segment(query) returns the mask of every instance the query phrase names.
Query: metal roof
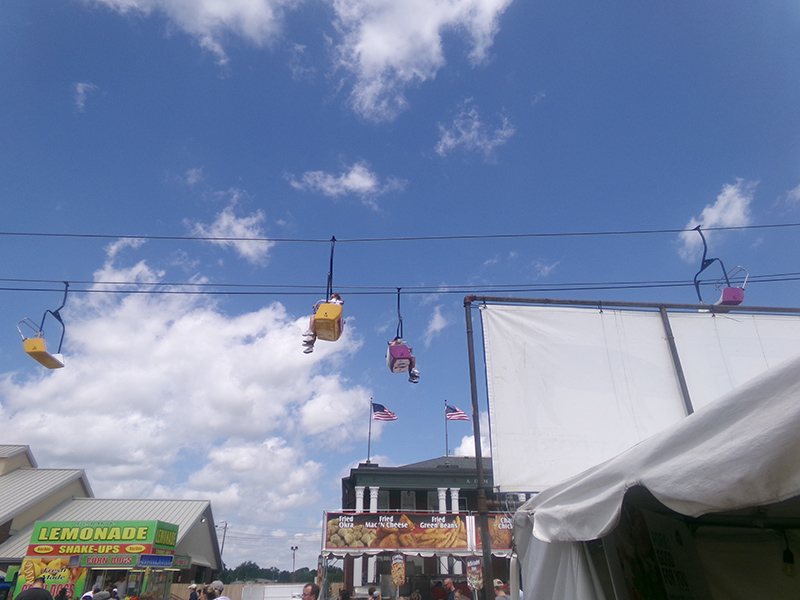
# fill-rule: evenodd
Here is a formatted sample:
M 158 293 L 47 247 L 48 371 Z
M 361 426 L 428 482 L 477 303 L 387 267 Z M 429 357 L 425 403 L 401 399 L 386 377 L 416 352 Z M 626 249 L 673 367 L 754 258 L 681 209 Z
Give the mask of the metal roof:
M 29 447 L 26 445 L 0 445 L 0 459 L 6 459 L 21 454 L 27 454 L 29 460 L 33 468 L 37 466 Z
M 448 468 L 455 468 L 477 470 L 476 459 L 474 456 L 444 456 L 436 458 L 397 467 L 397 469 L 425 469 Z M 491 457 L 482 457 L 483 468 L 491 472 Z
M 0 477 L 0 524 L 12 519 L 21 512 L 52 495 L 55 491 L 77 480 L 81 481 L 87 494 L 91 497 L 92 491 L 84 472 L 80 469 L 55 469 L 19 468 Z
M 69 500 L 41 517 L 39 521 L 124 521 L 148 521 L 157 520 L 178 525 L 178 536 L 175 553 L 192 556 L 193 563 L 205 564 L 216 570 L 222 567 L 210 503 L 206 500 L 156 500 L 142 499 L 128 500 L 85 498 L 78 498 Z M 32 523 L 0 546 L 0 562 L 20 562 L 25 555 L 33 529 Z

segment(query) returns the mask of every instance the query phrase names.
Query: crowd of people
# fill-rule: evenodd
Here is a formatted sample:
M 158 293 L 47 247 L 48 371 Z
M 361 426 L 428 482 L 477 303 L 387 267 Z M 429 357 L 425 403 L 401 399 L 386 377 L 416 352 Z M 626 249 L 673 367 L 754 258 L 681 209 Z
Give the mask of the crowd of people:
M 483 596 L 482 591 L 472 592 L 465 586 L 457 587 L 452 578 L 447 577 L 441 581 L 435 581 L 429 592 L 425 594 L 426 599 L 433 600 L 482 600 Z M 507 586 L 499 579 L 493 579 L 494 600 L 510 600 L 507 591 Z M 381 600 L 381 591 L 374 586 L 370 586 L 367 591 L 369 600 Z M 400 596 L 397 600 L 423 600 L 423 594 L 418 590 L 406 597 Z M 339 594 L 338 600 L 351 600 L 350 590 L 342 589 Z M 304 594 L 302 600 L 312 600 Z M 319 588 L 315 587 L 318 595 Z M 313 600 L 318 599 L 316 594 Z

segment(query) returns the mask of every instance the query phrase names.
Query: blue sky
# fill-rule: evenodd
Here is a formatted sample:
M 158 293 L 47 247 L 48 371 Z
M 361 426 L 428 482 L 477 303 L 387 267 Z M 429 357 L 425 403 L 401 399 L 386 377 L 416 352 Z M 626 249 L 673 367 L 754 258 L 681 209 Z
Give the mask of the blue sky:
M 4 442 L 30 444 L 42 467 L 85 467 L 98 496 L 210 498 L 217 520 L 229 523 L 225 560 L 289 568 L 292 545 L 299 545 L 298 565 L 316 565 L 322 511 L 340 506 L 340 478 L 366 457 L 369 397 L 397 413 L 399 421 L 374 425 L 371 454 L 382 465 L 400 465 L 444 454 L 443 400 L 470 411 L 463 301 L 465 293 L 504 295 L 494 285 L 514 286 L 514 296 L 692 303 L 696 298 L 692 286 L 618 288 L 608 282 L 690 282 L 699 266 L 699 235 L 675 233 L 695 226 L 745 229 L 707 232 L 710 254 L 750 271 L 746 303 L 761 306 L 797 306 L 798 229 L 800 200 L 800 8 L 796 2 L 609 3 L 493 0 L 227 0 L 5 1 L 0 13 L 0 245 L 4 258 L 0 296 L 6 326 L 0 336 L 0 409 Z M 61 281 L 69 281 L 64 370 L 48 373 L 23 354 L 15 323 L 59 306 Z M 306 357 L 299 343 L 311 306 L 325 291 L 332 235 L 337 238 L 333 287 L 345 297 L 346 334 Z M 414 349 L 422 376 L 418 386 L 387 370 L 383 355 L 397 325 L 396 288 L 400 287 L 405 336 Z M 461 454 L 473 448 L 469 423 L 450 423 L 450 446 Z M 258 291 L 247 295 L 135 294 L 157 283 L 157 291 Z M 578 236 L 530 235 L 645 231 L 663 233 Z M 595 289 L 570 290 L 578 282 Z

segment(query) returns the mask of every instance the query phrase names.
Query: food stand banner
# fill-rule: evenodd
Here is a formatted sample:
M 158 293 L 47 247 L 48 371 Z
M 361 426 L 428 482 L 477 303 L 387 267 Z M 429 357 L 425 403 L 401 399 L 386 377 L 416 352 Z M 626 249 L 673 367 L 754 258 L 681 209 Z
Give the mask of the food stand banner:
M 84 588 L 84 584 L 88 568 L 79 566 L 69 567 L 69 557 L 40 557 L 26 557 L 20 567 L 14 597 L 23 590 L 28 589 L 37 577 L 43 577 L 45 581 L 45 587 L 54 597 L 61 588 L 66 588 L 68 596 L 73 597 L 76 591 L 81 592 Z
M 471 557 L 466 559 L 467 583 L 471 590 L 482 590 L 484 586 L 483 578 L 482 557 Z
M 334 550 L 342 548 L 361 549 L 418 549 L 422 550 L 443 549 L 468 549 L 467 522 L 468 516 L 456 514 L 417 513 L 327 513 L 325 544 L 325 550 Z
M 137 555 L 133 554 L 126 554 L 122 555 L 118 554 L 90 555 L 80 555 L 74 556 L 70 563 L 77 562 L 79 566 L 91 568 L 112 568 L 116 567 L 123 568 L 130 568 L 136 565 Z
M 391 581 L 394 586 L 399 587 L 405 583 L 406 574 L 405 565 L 405 556 L 400 553 L 392 555 L 391 563 Z
M 512 546 L 513 515 L 498 514 L 488 516 L 488 520 L 490 539 L 490 546 L 492 551 L 499 550 L 510 550 Z M 476 529 L 475 547 L 479 550 L 482 548 L 480 530 L 479 525 Z
M 89 554 L 174 554 L 178 531 L 177 525 L 156 521 L 114 521 L 92 522 L 60 522 L 40 521 L 35 524 L 26 556 L 55 556 Z

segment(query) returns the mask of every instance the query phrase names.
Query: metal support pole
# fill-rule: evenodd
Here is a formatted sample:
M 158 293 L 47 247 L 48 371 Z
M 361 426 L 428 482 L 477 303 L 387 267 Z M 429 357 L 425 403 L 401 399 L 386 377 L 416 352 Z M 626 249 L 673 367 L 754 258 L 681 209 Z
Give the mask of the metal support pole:
M 662 305 L 659 310 L 670 351 L 672 361 L 674 366 L 687 416 L 693 414 L 694 410 L 685 376 L 680 359 L 666 308 Z
M 484 600 L 493 600 L 494 596 L 493 583 L 493 575 L 488 517 L 488 505 L 484 480 L 477 384 L 471 309 L 471 303 L 475 300 L 475 296 L 467 295 L 464 301 L 466 323 L 469 367 L 475 447 L 477 479 L 477 497 L 478 521 L 481 531 L 482 561 Z
M 298 550 L 298 546 L 291 546 L 292 556 L 292 574 L 291 579 L 293 585 L 295 582 L 295 559 L 296 551 Z

